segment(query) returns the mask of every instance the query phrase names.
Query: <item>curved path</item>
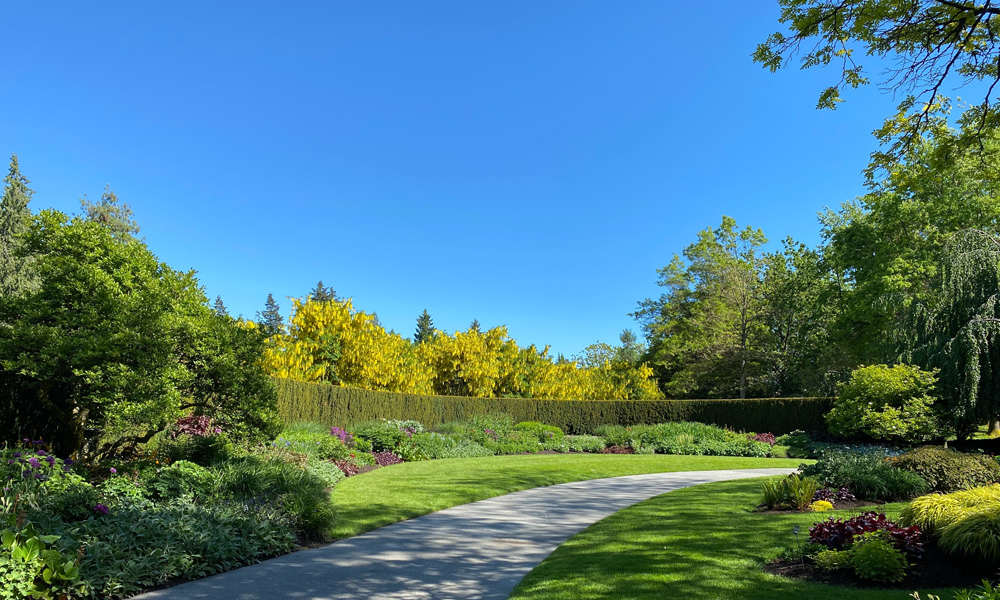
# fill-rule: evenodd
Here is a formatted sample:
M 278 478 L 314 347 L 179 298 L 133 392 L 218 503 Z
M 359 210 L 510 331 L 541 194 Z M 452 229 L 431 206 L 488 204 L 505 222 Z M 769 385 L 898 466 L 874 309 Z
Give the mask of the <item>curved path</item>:
M 567 539 L 591 524 L 637 502 L 677 489 L 704 483 L 790 473 L 794 469 L 749 469 L 663 473 L 590 480 L 531 489 L 455 507 L 395 524 L 311 550 L 300 551 L 237 570 L 139 596 L 143 600 L 211 599 L 216 600 L 265 600 L 274 599 L 329 600 L 387 599 L 466 600 L 505 600 L 518 582 L 533 568 Z

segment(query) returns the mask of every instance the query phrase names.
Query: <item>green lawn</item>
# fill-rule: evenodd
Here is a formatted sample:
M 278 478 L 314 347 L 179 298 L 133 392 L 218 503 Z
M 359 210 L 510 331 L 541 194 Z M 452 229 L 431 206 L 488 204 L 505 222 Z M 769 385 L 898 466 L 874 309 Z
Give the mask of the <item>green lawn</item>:
M 760 478 L 709 484 L 676 491 L 639 503 L 593 525 L 571 539 L 537 567 L 517 587 L 509 600 L 546 600 L 590 598 L 707 600 L 711 599 L 854 600 L 905 600 L 912 590 L 861 590 L 799 582 L 763 573 L 761 565 L 794 542 L 792 527 L 801 525 L 803 541 L 808 541 L 807 527 L 826 516 L 845 516 L 837 512 L 824 513 L 762 514 L 750 512 L 760 499 Z M 939 590 L 919 590 L 925 600 L 929 591 L 950 600 L 952 592 Z M 883 510 L 897 515 L 903 504 L 886 505 Z
M 525 455 L 413 462 L 385 467 L 344 480 L 336 486 L 333 497 L 336 514 L 336 524 L 331 534 L 337 538 L 349 537 L 386 525 L 451 507 L 534 487 L 599 478 L 650 473 L 707 470 L 795 467 L 806 461 L 799 459 L 775 459 L 658 455 Z

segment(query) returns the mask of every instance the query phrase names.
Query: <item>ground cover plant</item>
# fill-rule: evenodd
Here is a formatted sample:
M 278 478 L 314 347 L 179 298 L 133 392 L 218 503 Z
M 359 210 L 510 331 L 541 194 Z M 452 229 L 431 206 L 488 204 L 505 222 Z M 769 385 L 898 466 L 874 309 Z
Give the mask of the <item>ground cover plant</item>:
M 525 577 L 510 596 L 511 600 L 554 600 L 582 598 L 678 598 L 710 600 L 725 598 L 780 598 L 784 600 L 897 600 L 917 588 L 907 590 L 868 588 L 851 589 L 766 573 L 762 565 L 797 546 L 793 528 L 799 526 L 801 545 L 806 546 L 806 532 L 818 518 L 815 514 L 798 512 L 763 514 L 753 510 L 760 498 L 760 480 L 745 480 L 710 484 L 671 492 L 635 505 L 597 523 L 570 539 Z M 920 592 L 951 598 L 955 589 L 920 585 Z M 894 519 L 904 505 L 891 503 L 879 509 Z M 836 518 L 850 517 L 852 513 L 834 512 Z

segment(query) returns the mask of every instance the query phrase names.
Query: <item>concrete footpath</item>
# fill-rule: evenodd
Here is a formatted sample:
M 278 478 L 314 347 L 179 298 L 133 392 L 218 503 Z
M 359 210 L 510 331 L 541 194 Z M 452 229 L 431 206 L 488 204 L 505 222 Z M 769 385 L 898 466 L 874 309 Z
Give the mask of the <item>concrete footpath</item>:
M 518 582 L 561 544 L 588 526 L 632 504 L 677 489 L 712 482 L 790 473 L 794 469 L 750 469 L 649 474 L 584 481 L 531 489 L 452 508 L 388 526 L 316 549 L 297 552 L 229 572 L 138 596 L 141 600 L 238 599 L 354 600 L 358 599 L 505 600 Z

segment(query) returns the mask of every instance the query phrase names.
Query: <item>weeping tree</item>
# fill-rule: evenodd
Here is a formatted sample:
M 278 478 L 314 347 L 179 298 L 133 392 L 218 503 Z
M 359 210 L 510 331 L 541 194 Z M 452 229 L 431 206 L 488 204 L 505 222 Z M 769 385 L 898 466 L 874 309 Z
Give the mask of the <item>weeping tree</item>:
M 938 392 L 948 407 L 950 418 L 959 437 L 966 437 L 980 423 L 997 421 L 1000 417 L 1000 237 L 985 231 L 976 229 L 958 232 L 947 246 L 942 267 L 942 280 L 937 297 L 915 309 L 914 317 L 915 345 L 911 355 L 913 362 L 940 369 Z

